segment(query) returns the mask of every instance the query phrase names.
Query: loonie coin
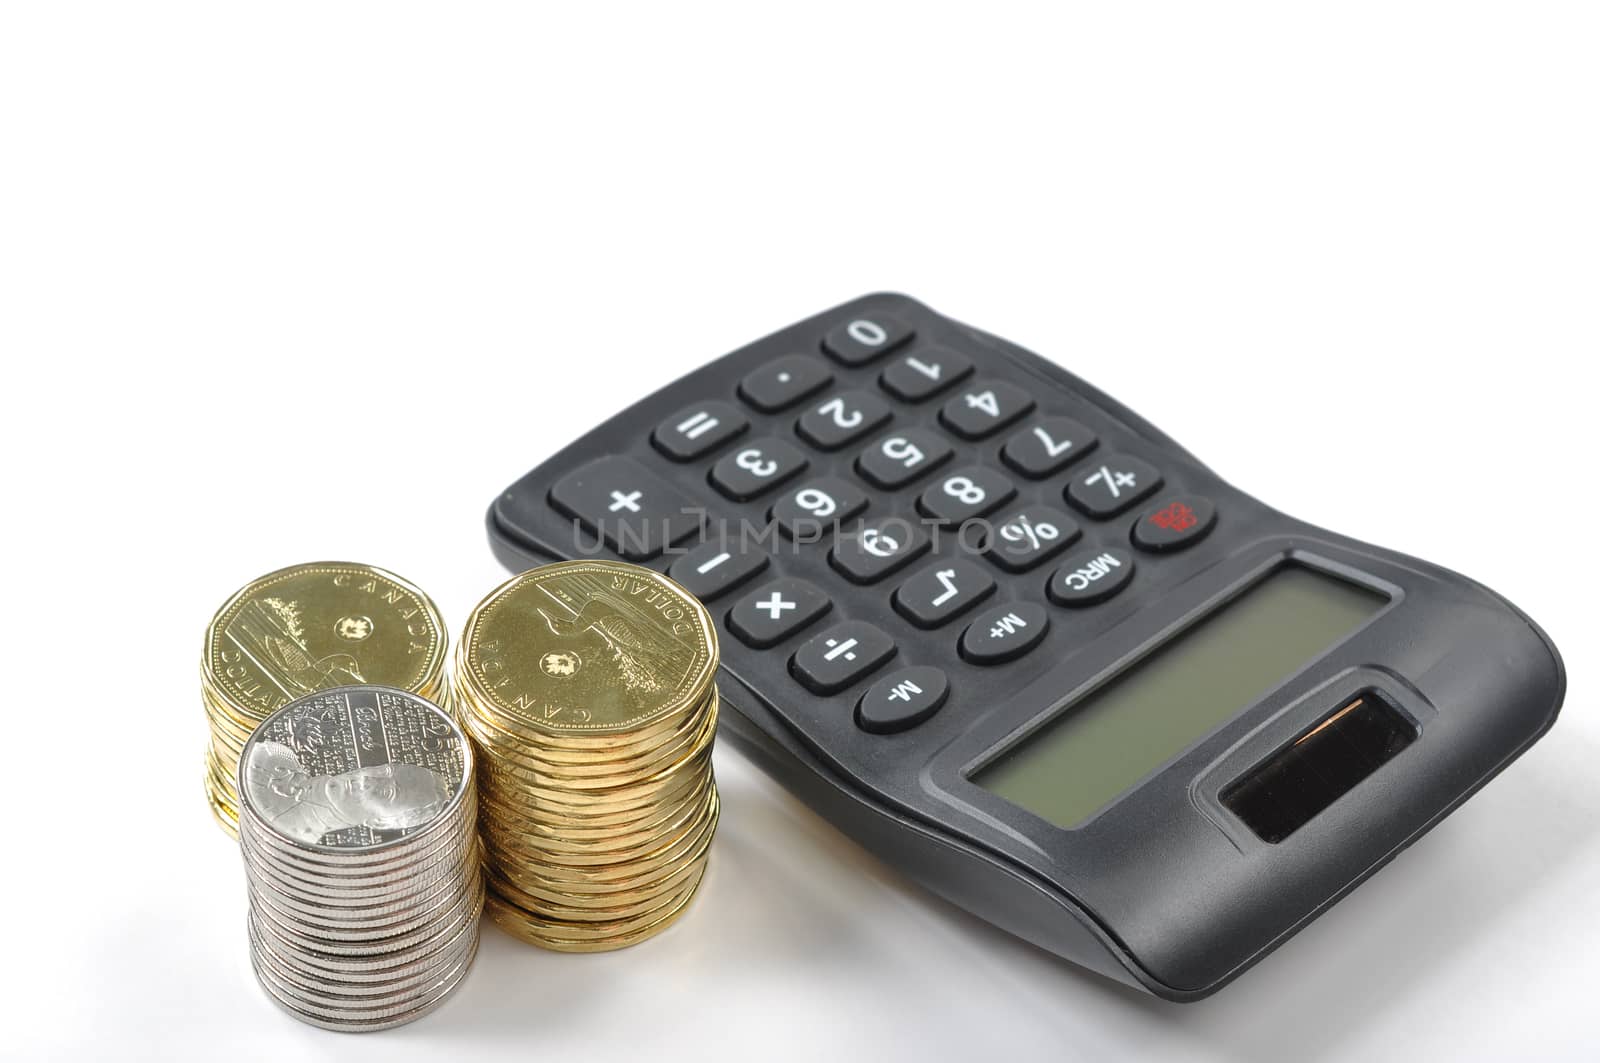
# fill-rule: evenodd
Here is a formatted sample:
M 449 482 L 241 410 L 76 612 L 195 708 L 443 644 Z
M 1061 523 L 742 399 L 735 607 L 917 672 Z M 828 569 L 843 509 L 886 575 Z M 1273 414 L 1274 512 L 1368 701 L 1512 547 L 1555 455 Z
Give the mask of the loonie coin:
M 675 582 L 652 570 L 606 561 L 579 561 L 538 568 L 504 583 L 473 611 L 457 646 L 454 694 L 463 729 L 478 749 L 479 820 L 488 884 L 486 910 L 496 923 L 523 940 L 561 951 L 597 951 L 635 944 L 669 926 L 688 905 L 703 878 L 719 812 L 711 760 L 718 710 L 716 631 L 704 607 Z
M 206 632 L 201 671 L 202 700 L 210 732 L 206 792 L 214 814 L 227 832 L 236 834 L 238 796 L 234 785 L 241 753 L 258 723 L 292 700 L 322 690 L 349 684 L 377 683 L 415 692 L 437 703 L 449 695 L 445 672 L 447 633 L 437 609 L 424 593 L 394 574 L 368 565 L 328 562 L 292 566 L 259 578 L 233 595 L 216 614 Z

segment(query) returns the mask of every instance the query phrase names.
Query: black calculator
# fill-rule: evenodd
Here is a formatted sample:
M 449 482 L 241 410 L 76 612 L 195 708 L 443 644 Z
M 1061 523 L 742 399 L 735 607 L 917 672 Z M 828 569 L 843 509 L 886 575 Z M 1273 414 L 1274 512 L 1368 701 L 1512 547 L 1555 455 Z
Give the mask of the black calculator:
M 1559 654 L 1535 623 L 1496 593 L 1450 571 L 1300 522 L 1233 488 L 1151 423 L 1055 364 L 898 294 L 873 294 L 818 315 L 716 360 L 630 407 L 528 473 L 492 502 L 487 519 L 494 551 L 514 571 L 549 560 L 606 555 L 661 569 L 706 603 L 721 626 L 724 724 L 784 784 L 866 847 L 922 884 L 1003 929 L 1111 978 L 1173 1001 L 1198 1000 L 1228 983 L 1409 845 L 1537 740 L 1555 721 L 1566 687 Z

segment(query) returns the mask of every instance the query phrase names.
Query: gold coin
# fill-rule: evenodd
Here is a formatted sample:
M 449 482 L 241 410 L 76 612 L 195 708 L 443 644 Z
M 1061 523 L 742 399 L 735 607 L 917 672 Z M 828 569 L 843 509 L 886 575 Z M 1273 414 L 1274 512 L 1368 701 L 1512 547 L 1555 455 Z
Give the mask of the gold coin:
M 581 765 L 552 765 L 530 758 L 515 748 L 484 739 L 482 730 L 469 719 L 465 729 L 496 759 L 502 771 L 510 771 L 534 787 L 548 787 L 560 793 L 571 791 L 614 792 L 633 785 L 663 780 L 709 747 L 715 738 L 716 715 L 711 712 L 696 730 L 673 740 L 650 756 L 631 760 Z
M 638 857 L 644 857 L 664 847 L 668 840 L 686 833 L 709 815 L 709 797 L 696 794 L 694 800 L 682 802 L 666 816 L 636 829 L 604 838 L 570 838 L 563 832 L 533 833 L 514 821 L 509 822 L 492 812 L 486 812 L 481 818 L 483 829 L 494 833 L 496 841 L 513 853 L 522 853 L 533 859 L 577 866 L 618 864 Z
M 481 770 L 478 778 L 480 789 L 488 800 L 508 809 L 528 808 L 530 815 L 555 821 L 575 820 L 634 811 L 681 796 L 685 790 L 701 785 L 711 776 L 711 754 L 706 750 L 678 771 L 663 778 L 609 791 L 561 791 L 548 787 L 536 787 L 499 765 L 491 764 Z
M 715 689 L 713 685 L 704 699 L 689 711 L 669 721 L 666 726 L 654 726 L 640 731 L 606 737 L 585 747 L 575 747 L 569 742 L 548 740 L 497 716 L 481 701 L 473 700 L 473 711 L 464 715 L 483 744 L 507 750 L 539 766 L 555 770 L 581 770 L 592 766 L 638 762 L 660 757 L 663 749 L 703 730 L 707 711 L 715 711 Z
M 644 808 L 627 820 L 602 824 L 579 824 L 569 821 L 557 823 L 545 817 L 534 818 L 521 811 L 490 804 L 482 809 L 481 818 L 485 825 L 494 827 L 501 832 L 525 838 L 528 845 L 538 846 L 548 839 L 555 839 L 569 845 L 606 844 L 624 836 L 639 835 L 663 825 L 681 816 L 684 809 L 693 807 L 706 799 L 702 787 L 696 787 L 680 797 Z
M 468 678 L 467 687 L 499 715 L 549 736 L 597 736 L 633 731 L 688 710 L 702 699 L 717 667 L 715 631 L 706 608 L 666 576 L 636 566 L 598 560 L 560 563 L 530 570 L 504 583 L 475 609 L 462 639 L 461 670 Z
M 598 907 L 620 905 L 631 899 L 663 895 L 692 875 L 697 864 L 703 863 L 709 856 L 703 851 L 697 858 L 652 873 L 637 880 L 582 889 L 569 889 L 566 884 L 535 881 L 524 875 L 514 882 L 490 868 L 485 869 L 490 878 L 490 888 L 501 891 L 505 896 L 531 911 L 539 911 L 543 902 L 568 907 Z
M 719 816 L 719 806 L 714 795 L 711 799 L 709 813 L 691 832 L 672 839 L 670 843 L 649 853 L 618 863 L 588 865 L 556 861 L 542 854 L 521 852 L 505 839 L 495 836 L 491 828 L 485 833 L 487 862 L 499 873 L 516 881 L 525 876 L 535 883 L 581 892 L 590 887 L 608 886 L 615 888 L 626 882 L 633 882 L 684 861 L 692 860 L 713 837 Z
M 225 603 L 208 626 L 201 666 L 201 693 L 210 733 L 206 789 L 216 818 L 229 834 L 237 836 L 237 770 L 241 753 L 258 723 L 288 701 L 316 690 L 366 682 L 397 686 L 440 703 L 448 713 L 450 696 L 445 669 L 447 634 L 437 609 L 425 594 L 399 577 L 371 565 L 331 562 L 293 566 L 264 576 L 239 591 Z
M 709 685 L 700 697 L 681 710 L 655 718 L 649 723 L 633 729 L 614 733 L 553 735 L 526 725 L 521 719 L 498 708 L 490 696 L 475 689 L 467 676 L 463 676 L 464 644 L 458 647 L 456 659 L 456 692 L 459 700 L 471 706 L 474 716 L 499 733 L 526 747 L 530 752 L 558 758 L 584 759 L 590 757 L 603 759 L 619 751 L 646 749 L 696 725 L 703 714 L 705 700 L 715 694 L 715 684 Z
M 411 691 L 438 684 L 445 658 L 446 632 L 438 610 L 423 592 L 396 575 L 369 565 L 332 562 L 298 565 L 269 574 L 245 586 L 223 605 L 207 629 L 203 676 L 222 701 L 259 720 L 297 697 L 324 689 L 351 684 L 381 684 Z
M 635 823 L 642 817 L 651 815 L 657 807 L 689 799 L 706 789 L 713 778 L 711 763 L 707 761 L 666 790 L 653 792 L 641 800 L 615 806 L 590 804 L 579 807 L 547 801 L 536 801 L 526 795 L 489 790 L 483 786 L 480 773 L 480 800 L 499 813 L 537 824 L 552 831 L 579 830 L 603 830 Z
M 700 863 L 683 867 L 683 873 L 648 891 L 637 891 L 605 898 L 578 895 L 571 899 L 557 899 L 549 895 L 530 893 L 506 881 L 491 877 L 489 888 L 499 899 L 542 919 L 579 924 L 630 920 L 659 910 L 677 898 L 703 871 Z M 596 900 L 605 901 L 603 905 L 594 904 Z
M 688 890 L 674 904 L 652 921 L 630 923 L 628 929 L 603 933 L 594 937 L 579 936 L 574 937 L 558 932 L 563 925 L 539 919 L 491 894 L 486 899 L 485 912 L 494 923 L 514 937 L 550 950 L 569 952 L 599 952 L 627 947 L 652 938 L 680 918 L 697 891 L 700 879 L 696 879 L 696 887 Z

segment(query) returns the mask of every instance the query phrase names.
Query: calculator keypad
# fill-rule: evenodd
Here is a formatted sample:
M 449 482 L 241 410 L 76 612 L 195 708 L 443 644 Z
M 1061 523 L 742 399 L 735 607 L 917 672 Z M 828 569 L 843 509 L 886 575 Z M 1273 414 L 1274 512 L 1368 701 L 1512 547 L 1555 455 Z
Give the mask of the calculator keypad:
M 750 441 L 716 463 L 710 474 L 711 483 L 733 501 L 746 501 L 757 497 L 781 485 L 807 468 L 810 462 L 797 448 L 780 440 L 768 437 Z
M 1031 411 L 1035 404 L 1032 395 L 1018 387 L 998 380 L 979 380 L 965 388 L 945 403 L 941 411 L 941 422 L 951 431 L 967 440 L 981 440 L 999 431 Z
M 879 380 L 884 389 L 897 398 L 907 402 L 920 402 L 954 385 L 972 372 L 973 364 L 969 358 L 950 349 L 939 347 L 917 349 L 898 357 L 885 368 Z
M 863 391 L 848 391 L 829 398 L 805 413 L 797 423 L 797 433 L 807 442 L 823 450 L 837 450 L 884 425 L 892 415 L 889 406 L 874 394 Z
M 742 364 L 733 386 L 714 382 L 653 425 L 643 454 L 600 457 L 559 478 L 548 494 L 549 505 L 629 560 L 649 562 L 682 549 L 658 564 L 693 594 L 717 606 L 731 638 L 750 650 L 782 656 L 789 681 L 820 697 L 849 692 L 852 712 L 834 718 L 872 734 L 891 735 L 921 726 L 947 707 L 981 668 L 987 685 L 966 695 L 1005 696 L 1000 667 L 1038 668 L 1017 663 L 1051 638 L 1052 624 L 1071 628 L 1070 639 L 1094 639 L 1099 627 L 1082 612 L 1108 604 L 1137 578 L 1155 579 L 1216 527 L 1218 511 L 1209 499 L 1163 484 L 1163 470 L 1117 446 L 1143 451 L 1145 443 L 1043 376 L 1009 373 L 1008 364 L 950 334 L 920 335 L 921 319 L 873 311 L 840 316 L 771 357 Z M 709 513 L 744 531 L 691 541 Z M 782 691 L 765 692 L 782 707 Z
M 910 428 L 884 437 L 867 448 L 857 460 L 857 470 L 863 478 L 878 487 L 888 490 L 897 489 L 933 471 L 950 459 L 954 452 L 951 444 L 931 431 L 918 428 Z
M 778 358 L 747 374 L 741 381 L 738 389 L 740 397 L 756 409 L 765 413 L 773 413 L 789 408 L 828 385 L 834 379 L 831 370 L 817 358 L 801 355 L 789 355 Z

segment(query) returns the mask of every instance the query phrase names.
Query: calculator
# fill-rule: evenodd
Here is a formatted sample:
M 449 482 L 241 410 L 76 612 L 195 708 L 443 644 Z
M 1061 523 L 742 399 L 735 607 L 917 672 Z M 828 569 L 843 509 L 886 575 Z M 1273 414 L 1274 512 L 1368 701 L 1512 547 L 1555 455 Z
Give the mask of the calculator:
M 510 569 L 595 555 L 660 569 L 706 603 L 721 627 L 724 729 L 804 801 L 908 877 L 1002 929 L 1107 977 L 1175 1002 L 1204 998 L 1241 974 L 1431 828 L 1553 726 L 1566 685 L 1559 653 L 1532 620 L 1495 592 L 1448 570 L 1303 523 L 1232 487 L 1154 425 L 1056 364 L 897 294 L 873 294 L 828 311 L 715 360 L 623 411 L 513 483 L 488 509 L 491 546 Z

